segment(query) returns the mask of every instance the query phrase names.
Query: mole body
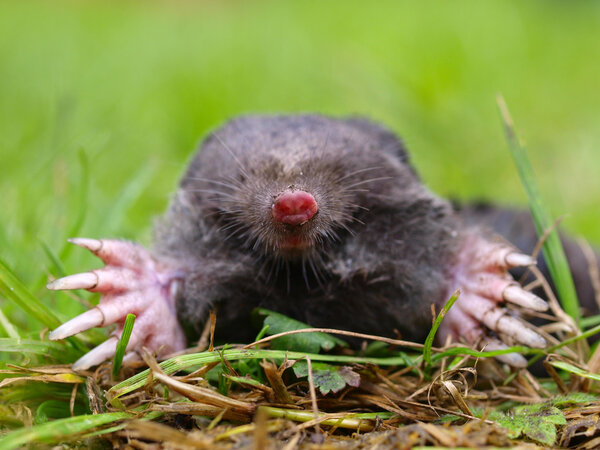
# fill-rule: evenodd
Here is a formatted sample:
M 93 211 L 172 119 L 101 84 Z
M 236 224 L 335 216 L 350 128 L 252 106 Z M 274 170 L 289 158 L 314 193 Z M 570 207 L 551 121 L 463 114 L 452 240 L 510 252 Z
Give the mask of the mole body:
M 267 307 L 317 327 L 328 327 L 421 341 L 428 332 L 434 315 L 457 288 L 462 294 L 442 324 L 439 337 L 484 342 L 491 349 L 505 345 L 489 334 L 541 348 L 546 341 L 509 314 L 502 304 L 507 301 L 540 311 L 547 308 L 545 301 L 519 288 L 507 270 L 535 263 L 531 258 L 456 214 L 452 205 L 432 194 L 419 179 L 399 138 L 383 127 L 362 119 L 337 119 L 314 115 L 251 116 L 234 119 L 208 136 L 191 162 L 165 216 L 157 223 L 155 245 L 151 253 L 130 242 L 74 238 L 73 242 L 94 252 L 108 264 L 105 268 L 51 282 L 50 289 L 86 289 L 103 293 L 100 305 L 56 329 L 50 338 L 60 339 L 92 327 L 122 322 L 128 311 L 138 315 L 128 350 L 144 345 L 164 354 L 185 348 L 187 336 L 198 336 L 212 308 L 218 307 L 216 337 L 230 342 L 251 340 L 257 331 L 249 325 L 250 312 L 257 307 Z M 86 368 L 112 356 L 116 342 L 115 336 L 80 359 L 74 367 Z M 505 361 L 518 366 L 526 362 L 519 354 L 505 355 Z
M 207 139 L 191 163 L 167 216 L 158 229 L 156 253 L 185 261 L 184 269 L 187 273 L 176 296 L 179 319 L 199 332 L 211 306 L 218 305 L 218 336 L 246 341 L 255 335 L 256 330 L 246 325 L 251 310 L 258 306 L 270 308 L 310 324 L 377 334 L 394 335 L 398 331 L 404 338 L 421 339 L 427 332 L 431 322 L 431 299 L 442 303 L 451 292 L 447 283 L 456 245 L 456 226 L 450 205 L 432 195 L 419 181 L 400 142 L 389 132 L 368 122 L 356 119 L 338 120 L 315 116 L 289 116 L 285 117 L 243 117 L 230 122 Z M 298 203 L 298 213 L 286 215 L 280 212 L 284 200 Z

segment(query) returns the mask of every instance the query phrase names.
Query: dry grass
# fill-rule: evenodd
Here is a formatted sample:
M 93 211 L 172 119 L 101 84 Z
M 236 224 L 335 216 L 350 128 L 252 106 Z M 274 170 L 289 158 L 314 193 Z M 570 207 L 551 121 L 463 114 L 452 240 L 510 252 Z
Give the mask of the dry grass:
M 574 448 L 596 448 L 600 443 L 600 401 L 594 401 L 591 396 L 569 397 L 571 393 L 597 393 L 599 388 L 584 375 L 591 371 L 584 360 L 579 340 L 547 356 L 544 365 L 554 380 L 540 380 L 528 370 L 515 371 L 491 358 L 478 358 L 471 356 L 446 356 L 429 367 L 423 362 L 413 366 L 385 368 L 370 364 L 352 364 L 352 370 L 361 376 L 358 387 L 347 386 L 336 394 L 320 395 L 315 388 L 312 377 L 296 378 L 290 368 L 295 361 L 261 361 L 265 383 L 256 382 L 237 371 L 235 361 L 224 361 L 200 367 L 190 373 L 167 375 L 150 354 L 144 353 L 144 363 L 138 368 L 125 368 L 124 376 L 132 375 L 143 367 L 150 367 L 144 386 L 108 403 L 100 392 L 114 392 L 110 364 L 106 364 L 87 374 L 89 400 L 95 412 L 140 411 L 161 413 L 154 422 L 134 417 L 125 421 L 113 432 L 102 436 L 114 445 L 135 448 L 406 448 L 425 446 L 481 448 L 487 446 L 517 446 L 537 449 L 541 442 L 498 425 L 497 414 L 516 405 L 541 405 L 539 414 L 529 415 L 538 419 L 557 406 L 567 422 L 558 426 L 555 445 Z M 226 396 L 208 383 L 206 373 L 219 364 L 223 370 L 222 379 L 229 381 Z M 569 324 L 556 320 L 538 329 L 545 336 L 553 329 L 555 342 L 566 337 L 564 330 L 570 330 Z M 552 366 L 557 360 L 580 368 L 582 375 L 561 376 Z M 451 348 L 434 349 L 439 353 Z M 346 355 L 359 353 L 345 350 Z

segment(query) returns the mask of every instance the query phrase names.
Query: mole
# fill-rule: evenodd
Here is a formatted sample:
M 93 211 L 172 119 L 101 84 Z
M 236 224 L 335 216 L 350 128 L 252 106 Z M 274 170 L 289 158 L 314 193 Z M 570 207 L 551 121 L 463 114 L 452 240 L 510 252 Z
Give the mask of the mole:
M 91 328 L 117 324 L 117 329 L 109 339 L 79 359 L 72 368 L 83 371 L 113 356 L 127 313 L 137 315 L 126 358 L 135 358 L 135 350 L 144 346 L 162 356 L 186 348 L 188 342 L 199 335 L 212 308 L 218 307 L 216 337 L 228 342 L 251 341 L 256 331 L 249 325 L 251 312 L 257 307 L 268 308 L 314 326 L 422 341 L 430 330 L 433 316 L 459 288 L 459 299 L 446 316 L 438 332 L 438 340 L 459 339 L 491 349 L 505 348 L 507 340 L 538 348 L 546 347 L 546 340 L 504 306 L 509 302 L 537 312 L 549 308 L 545 300 L 522 288 L 508 271 L 533 265 L 537 261 L 494 233 L 493 228 L 515 239 L 533 231 L 531 222 L 520 232 L 517 225 L 528 220 L 510 212 L 504 219 L 493 218 L 501 209 L 456 205 L 433 194 L 421 181 L 400 138 L 383 126 L 359 117 L 335 118 L 318 115 L 252 115 L 234 118 L 208 135 L 191 161 L 165 215 L 157 221 L 152 250 L 123 240 L 76 238 L 69 241 L 92 252 L 105 263 L 105 267 L 52 281 L 47 288 L 55 290 L 84 289 L 102 294 L 98 306 L 61 325 L 50 334 L 50 340 L 62 339 Z M 527 365 L 523 356 L 513 353 L 498 358 L 518 368 Z M 535 246 L 535 233 L 524 246 Z

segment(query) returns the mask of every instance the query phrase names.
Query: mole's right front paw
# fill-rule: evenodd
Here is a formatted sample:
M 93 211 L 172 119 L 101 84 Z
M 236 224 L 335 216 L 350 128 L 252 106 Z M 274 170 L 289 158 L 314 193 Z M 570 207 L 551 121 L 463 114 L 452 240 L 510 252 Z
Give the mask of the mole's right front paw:
M 68 241 L 92 252 L 107 264 L 103 268 L 58 279 L 48 284 L 48 289 L 59 290 L 85 289 L 92 292 L 100 292 L 102 296 L 98 306 L 65 323 L 53 331 L 49 337 L 53 340 L 62 339 L 94 327 L 102 327 L 117 323 L 117 330 L 109 339 L 79 359 L 73 366 L 73 370 L 83 370 L 107 360 L 114 355 L 117 343 L 121 335 L 126 316 L 130 313 L 137 315 L 134 326 L 127 348 L 128 353 L 127 358 L 135 356 L 135 350 L 144 346 L 160 355 L 168 354 L 185 348 L 186 343 L 184 334 L 177 320 L 175 308 L 174 289 L 180 275 L 175 269 L 161 265 L 141 246 L 125 241 L 76 238 Z
M 518 305 L 527 309 L 540 312 L 548 309 L 547 303 L 533 294 L 522 289 L 510 275 L 507 270 L 514 267 L 534 265 L 535 261 L 530 256 L 519 253 L 516 249 L 504 244 L 491 242 L 473 233 L 466 239 L 453 268 L 454 276 L 454 283 L 449 291 L 448 296 L 457 289 L 461 289 L 461 296 L 447 314 L 440 328 L 440 336 L 444 340 L 449 336 L 456 340 L 462 338 L 473 344 L 480 342 L 485 343 L 486 350 L 497 350 L 507 348 L 506 344 L 489 335 L 490 330 L 503 341 L 512 341 L 534 348 L 543 348 L 548 344 L 532 327 L 528 327 L 518 318 L 514 316 L 502 305 L 506 302 Z M 515 353 L 500 355 L 496 358 L 516 367 L 525 367 L 528 363 L 522 355 Z

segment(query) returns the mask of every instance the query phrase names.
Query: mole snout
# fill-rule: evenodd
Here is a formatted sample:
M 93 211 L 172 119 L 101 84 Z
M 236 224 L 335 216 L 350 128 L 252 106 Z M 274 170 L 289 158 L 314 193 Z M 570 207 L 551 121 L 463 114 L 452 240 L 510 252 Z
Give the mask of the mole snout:
M 318 206 L 316 200 L 310 193 L 300 190 L 287 190 L 279 195 L 274 202 L 272 208 L 272 213 L 273 217 L 277 222 L 290 225 L 300 225 L 311 219 L 318 212 Z

